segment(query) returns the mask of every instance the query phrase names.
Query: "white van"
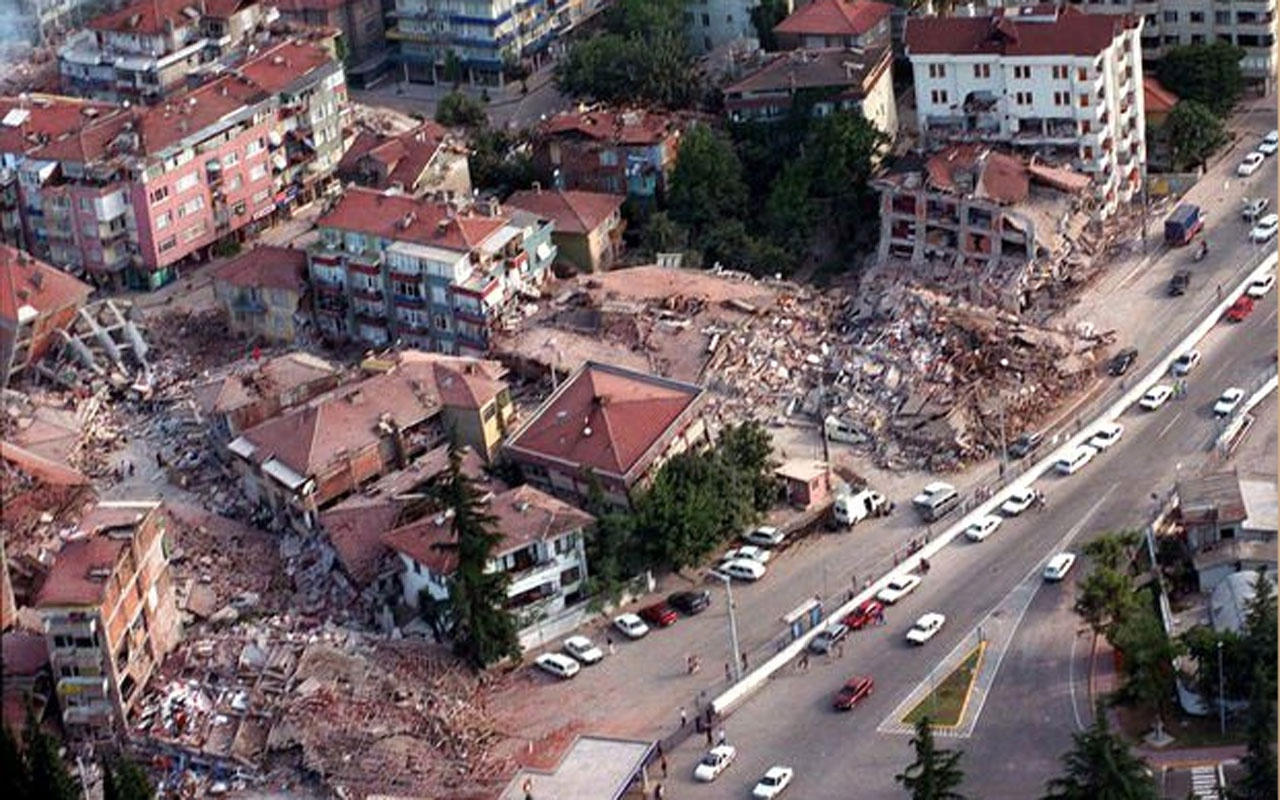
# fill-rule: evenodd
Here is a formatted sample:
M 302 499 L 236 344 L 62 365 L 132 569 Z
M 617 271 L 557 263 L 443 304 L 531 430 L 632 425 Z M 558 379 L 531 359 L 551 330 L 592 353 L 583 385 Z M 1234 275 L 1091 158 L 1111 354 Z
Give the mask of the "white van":
M 846 494 L 838 496 L 835 500 L 833 508 L 833 516 L 838 526 L 850 527 L 870 516 L 879 516 L 887 513 L 889 506 L 887 498 L 880 493 L 869 489 L 865 489 L 855 494 L 851 495 Z
M 930 522 L 940 519 L 960 504 L 960 498 L 955 488 L 950 484 L 943 482 L 935 482 L 927 485 L 922 492 L 913 498 L 912 503 L 920 515 L 925 521 Z
M 1055 467 L 1060 474 L 1071 475 L 1083 468 L 1097 455 L 1098 450 L 1092 446 L 1086 444 L 1082 444 L 1066 454 L 1056 462 Z

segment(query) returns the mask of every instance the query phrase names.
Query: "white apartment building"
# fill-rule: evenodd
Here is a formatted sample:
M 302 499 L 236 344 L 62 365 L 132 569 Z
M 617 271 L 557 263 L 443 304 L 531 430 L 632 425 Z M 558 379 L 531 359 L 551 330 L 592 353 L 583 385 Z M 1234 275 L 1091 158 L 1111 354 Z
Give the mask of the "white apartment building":
M 760 4 L 758 0 L 689 0 L 685 14 L 686 32 L 691 50 L 694 54 L 704 54 L 724 44 L 743 39 L 754 39 L 758 36 L 750 17 L 751 9 Z M 794 0 L 786 0 L 787 13 L 794 11 Z
M 1071 165 L 1093 178 L 1100 217 L 1109 215 L 1140 192 L 1145 156 L 1140 19 L 1127 15 L 1086 15 L 1070 7 L 1034 6 L 979 17 L 909 18 L 905 32 L 906 52 L 913 69 L 919 134 L 927 146 L 966 141 L 1001 143 Z

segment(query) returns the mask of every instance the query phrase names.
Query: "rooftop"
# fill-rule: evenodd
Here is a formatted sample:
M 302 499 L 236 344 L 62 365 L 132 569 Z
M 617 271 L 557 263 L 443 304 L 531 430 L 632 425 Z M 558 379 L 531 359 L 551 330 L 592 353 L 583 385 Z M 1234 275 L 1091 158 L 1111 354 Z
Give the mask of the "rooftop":
M 588 111 L 567 111 L 558 113 L 540 125 L 539 133 L 550 136 L 574 134 L 622 145 L 653 145 L 679 134 L 679 125 L 677 116 L 649 110 L 613 110 L 604 109 Z
M 1242 525 L 1245 530 L 1265 533 L 1276 534 L 1278 517 L 1277 484 L 1273 481 L 1249 480 L 1240 480 L 1241 495 L 1247 516 Z
M 29 451 L 13 443 L 0 440 L 0 458 L 5 464 L 7 469 L 12 468 L 46 485 L 61 486 L 81 486 L 91 484 L 90 479 L 76 470 L 66 465 Z
M 1221 472 L 1208 475 L 1180 480 L 1176 486 L 1181 518 L 1184 524 L 1230 523 L 1243 521 L 1247 516 L 1239 478 L 1235 472 Z
M 809 4 L 799 8 L 774 27 L 774 33 L 802 35 L 859 36 L 866 33 L 891 14 L 893 6 L 887 4 L 865 0 L 815 0 Z
M 527 796 L 522 787 L 528 779 L 534 781 L 539 795 L 580 800 L 615 800 L 626 795 L 627 789 L 649 760 L 655 745 L 651 742 L 590 736 L 583 736 L 576 739 L 554 769 L 547 771 L 524 768 L 511 780 L 500 796 L 500 800 L 523 800 Z
M 92 288 L 74 277 L 24 252 L 5 244 L 0 244 L 0 319 L 13 323 L 23 323 L 70 306 L 83 304 L 92 292 Z
M 262 245 L 243 252 L 213 271 L 214 278 L 238 287 L 289 290 L 301 294 L 304 286 L 307 257 L 305 250 L 267 245 Z
M 1150 75 L 1144 75 L 1143 81 L 1144 99 L 1144 108 L 1146 113 L 1168 113 L 1179 103 L 1180 98 L 1161 84 L 1157 77 Z
M 451 356 L 439 353 L 413 350 L 396 353 L 396 370 L 408 376 L 433 382 L 444 406 L 454 408 L 464 408 L 478 411 L 498 397 L 508 386 L 504 379 L 509 370 L 500 362 L 492 360 Z
M 318 380 L 339 375 L 339 368 L 316 356 L 303 352 L 291 352 L 268 360 L 248 371 L 230 374 L 194 387 L 193 394 L 202 411 L 207 414 L 227 413 L 269 397 L 284 394 Z
M 337 168 L 338 172 L 345 174 L 357 174 L 364 171 L 363 164 L 373 162 L 379 164 L 386 175 L 385 183 L 376 184 L 373 188 L 386 189 L 398 183 L 405 191 L 413 191 L 421 175 L 450 135 L 447 129 L 431 121 L 427 121 L 412 129 L 396 135 L 389 135 L 370 130 L 361 130 L 344 155 Z
M 128 548 L 128 540 L 100 535 L 92 535 L 87 538 L 67 542 L 58 553 L 34 603 L 38 607 L 91 606 L 99 604 L 103 599 L 109 578 L 114 572 L 120 556 Z
M 554 221 L 555 232 L 584 235 L 594 231 L 614 214 L 619 212 L 626 198 L 622 195 L 573 190 L 548 190 L 536 189 L 516 192 L 507 199 L 508 205 Z
M 483 216 L 469 210 L 459 212 L 447 203 L 389 194 L 362 187 L 349 187 L 336 205 L 316 221 L 319 227 L 364 234 L 392 241 L 405 241 L 465 253 L 478 247 L 503 227 L 507 219 L 501 216 Z
M 908 17 L 904 36 L 908 56 L 935 55 L 985 55 L 1009 57 L 1072 56 L 1095 56 L 1110 47 L 1117 36 L 1136 23 L 1132 16 L 1120 14 L 1086 14 L 1068 6 L 1060 10 L 1047 11 L 1039 7 L 1023 7 L 1008 13 L 998 8 L 991 16 L 967 17 Z
M 246 78 L 268 93 L 275 94 L 283 91 L 316 70 L 337 63 L 329 49 L 318 41 L 291 38 L 269 47 L 256 56 L 238 65 L 237 71 Z
M 135 34 L 152 36 L 166 33 L 166 22 L 177 28 L 198 23 L 201 17 L 201 0 L 139 0 L 115 11 L 103 14 L 90 20 L 86 26 L 92 30 Z
M 874 79 L 890 66 L 888 46 L 852 50 L 845 48 L 803 49 L 768 55 L 768 60 L 761 66 L 724 90 L 725 94 L 731 96 L 784 91 L 790 93 L 805 89 L 836 87 L 851 87 L 860 91 L 848 93 L 860 96 L 874 84 Z
M 13 677 L 30 677 L 38 675 L 42 670 L 48 668 L 49 658 L 45 637 L 39 634 L 14 631 L 4 633 L 0 643 L 0 651 L 2 651 L 3 673 L 6 684 Z

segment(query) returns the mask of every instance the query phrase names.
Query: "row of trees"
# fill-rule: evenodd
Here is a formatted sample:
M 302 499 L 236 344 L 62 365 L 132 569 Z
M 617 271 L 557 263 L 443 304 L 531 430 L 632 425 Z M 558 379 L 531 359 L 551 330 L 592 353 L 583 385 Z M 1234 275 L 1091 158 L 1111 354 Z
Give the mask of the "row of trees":
M 1181 99 L 1155 134 L 1166 137 L 1171 151 L 1173 170 L 1187 170 L 1201 165 L 1228 140 L 1223 121 L 1242 95 L 1245 84 L 1239 63 L 1246 53 L 1243 49 L 1228 42 L 1216 41 L 1210 44 L 1190 45 L 1173 48 L 1158 62 L 1156 74 L 1162 85 L 1176 92 Z

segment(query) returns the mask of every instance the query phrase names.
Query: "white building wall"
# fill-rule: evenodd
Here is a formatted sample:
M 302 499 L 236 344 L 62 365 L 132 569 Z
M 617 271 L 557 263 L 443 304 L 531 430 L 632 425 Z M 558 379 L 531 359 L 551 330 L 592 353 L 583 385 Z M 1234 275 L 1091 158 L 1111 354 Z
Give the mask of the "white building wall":
M 750 10 L 759 4 L 758 0 L 689 0 L 686 15 L 686 23 L 688 38 L 692 51 L 696 54 L 704 54 L 724 44 L 743 38 L 756 38 L 756 31 L 751 21 Z M 788 14 L 794 9 L 793 0 L 788 0 Z

